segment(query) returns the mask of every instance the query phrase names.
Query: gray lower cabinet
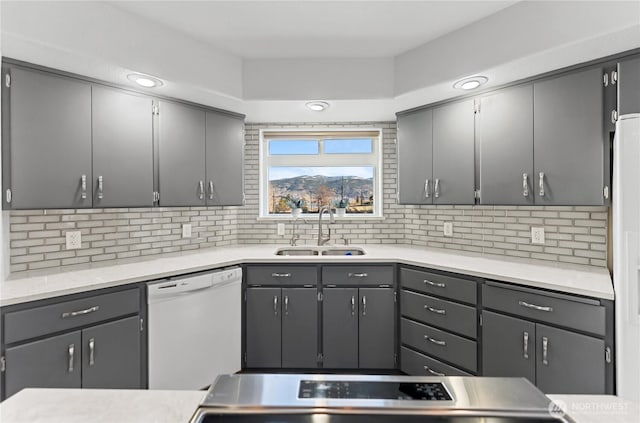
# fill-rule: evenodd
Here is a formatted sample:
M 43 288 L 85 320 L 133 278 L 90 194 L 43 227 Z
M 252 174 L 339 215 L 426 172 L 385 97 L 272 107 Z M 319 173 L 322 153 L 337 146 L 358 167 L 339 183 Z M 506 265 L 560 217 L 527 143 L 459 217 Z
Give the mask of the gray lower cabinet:
M 206 201 L 208 206 L 229 205 L 243 205 L 244 200 L 243 173 L 244 127 L 244 122 L 242 118 L 221 113 L 206 112 L 206 165 L 207 197 Z
M 396 367 L 395 328 L 396 324 L 394 294 L 394 288 L 359 288 L 359 329 L 358 333 L 359 349 L 358 360 L 359 368 L 372 369 L 392 369 Z
M 399 115 L 397 120 L 398 156 L 398 180 L 399 200 L 400 204 L 433 204 L 433 197 L 431 187 L 433 176 L 433 166 L 432 162 L 433 152 L 433 109 L 426 109 L 403 115 Z
M 322 336 L 323 344 L 323 368 L 349 368 L 354 369 L 358 368 L 358 328 L 359 318 L 358 305 L 359 301 L 358 288 L 328 288 L 323 290 Z
M 533 153 L 534 149 L 533 136 L 533 91 L 532 84 L 496 91 L 480 99 L 479 112 L 476 116 L 479 172 L 480 204 L 526 205 L 533 204 L 535 196 L 533 190 Z
M 309 368 L 318 367 L 318 309 L 317 288 L 282 288 L 282 367 L 289 368 Z
M 92 86 L 92 137 L 93 159 L 93 207 L 151 207 L 153 203 L 153 141 L 152 98 L 131 94 L 120 90 L 97 86 Z
M 281 313 L 281 288 L 255 288 L 251 287 L 246 289 L 246 316 L 245 320 L 246 334 L 246 366 L 252 368 L 279 368 L 282 364 L 282 336 Z
M 10 74 L 11 88 L 3 87 L 4 106 L 3 129 L 3 204 L 14 209 L 80 208 L 92 207 L 91 102 L 91 84 L 38 71 L 19 68 L 4 69 Z M 6 190 L 11 190 L 10 198 L 5 195 Z

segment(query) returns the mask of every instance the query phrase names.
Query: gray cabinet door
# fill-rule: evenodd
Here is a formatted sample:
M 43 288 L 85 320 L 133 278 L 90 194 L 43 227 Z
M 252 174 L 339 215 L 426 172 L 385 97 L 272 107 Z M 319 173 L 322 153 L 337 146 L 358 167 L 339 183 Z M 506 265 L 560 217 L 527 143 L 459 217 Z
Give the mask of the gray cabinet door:
M 480 99 L 480 110 L 476 117 L 479 155 L 480 199 L 481 204 L 525 205 L 534 203 L 533 180 L 533 89 L 531 84 L 498 91 Z
M 474 121 L 474 104 L 473 99 L 441 106 L 433 110 L 433 188 L 434 204 L 475 204 Z
M 282 367 L 289 368 L 311 368 L 318 367 L 318 301 L 316 288 L 282 288 Z
M 159 205 L 164 206 L 198 206 L 205 205 L 206 188 L 205 179 L 205 134 L 206 126 L 205 111 L 176 103 L 160 102 L 159 107 L 159 132 L 158 136 L 159 154 L 159 186 L 160 198 Z
M 395 369 L 395 347 L 396 343 L 395 330 L 396 322 L 395 318 L 394 293 L 393 288 L 359 288 L 359 368 L 380 369 Z
M 323 290 L 322 332 L 323 336 L 323 368 L 358 368 L 358 305 L 359 297 L 357 288 L 328 288 Z
M 246 367 L 253 368 L 281 368 L 281 343 L 282 339 L 281 322 L 281 288 L 246 288 Z
M 82 330 L 82 388 L 119 388 L 138 389 L 143 387 L 141 376 L 140 321 L 138 316 L 123 319 Z
M 534 130 L 535 202 L 539 205 L 600 205 L 604 203 L 603 191 L 604 173 L 603 106 L 602 72 L 599 67 L 565 76 L 534 83 Z
M 603 340 L 548 326 L 536 324 L 536 346 L 537 350 L 536 359 L 537 363 L 536 370 L 537 386 L 546 394 L 605 394 L 605 346 Z
M 398 178 L 399 200 L 400 204 L 432 204 L 433 196 L 432 164 L 433 148 L 433 112 L 431 108 L 404 115 L 398 116 Z
M 81 388 L 81 336 L 80 331 L 70 333 L 41 340 L 6 349 L 5 399 L 23 388 L 30 387 Z
M 152 102 L 150 98 L 131 94 L 118 90 L 92 86 L 92 111 L 94 202 L 94 207 L 151 207 L 153 203 L 153 139 Z
M 482 376 L 509 377 L 524 377 L 535 383 L 536 348 L 535 350 L 536 327 L 534 323 L 486 311 L 483 311 L 482 342 Z
M 10 102 L 9 113 L 11 185 L 12 197 L 11 207 L 15 209 L 72 208 L 92 207 L 91 128 L 91 84 L 39 72 L 13 68 L 11 72 Z
M 244 137 L 244 123 L 242 119 L 220 113 L 206 112 L 206 179 L 207 205 L 243 205 L 243 159 Z

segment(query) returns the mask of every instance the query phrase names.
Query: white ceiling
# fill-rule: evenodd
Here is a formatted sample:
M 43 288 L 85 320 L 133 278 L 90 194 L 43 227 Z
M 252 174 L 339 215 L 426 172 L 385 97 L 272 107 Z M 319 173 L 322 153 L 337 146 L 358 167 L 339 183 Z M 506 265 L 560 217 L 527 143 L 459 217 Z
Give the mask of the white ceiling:
M 123 10 L 155 22 L 243 58 L 360 58 L 393 57 L 488 16 L 517 2 L 514 1 L 301 1 L 122 1 L 110 2 Z

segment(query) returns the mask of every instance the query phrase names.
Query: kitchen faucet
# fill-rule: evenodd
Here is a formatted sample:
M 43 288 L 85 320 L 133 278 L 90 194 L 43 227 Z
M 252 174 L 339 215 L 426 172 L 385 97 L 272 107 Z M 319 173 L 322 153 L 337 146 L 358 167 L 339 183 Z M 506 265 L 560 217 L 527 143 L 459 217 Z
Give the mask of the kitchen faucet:
M 297 232 L 298 224 L 298 220 L 302 220 L 305 223 L 307 223 L 306 220 L 300 217 L 296 217 L 293 219 L 292 236 L 290 240 L 290 244 L 291 246 L 295 246 L 297 241 L 300 239 L 300 235 Z
M 335 220 L 333 211 L 330 207 L 325 205 L 320 208 L 319 213 L 318 239 L 318 246 L 321 246 L 325 244 L 330 241 L 331 235 L 331 231 L 330 226 L 327 226 L 327 237 L 324 237 L 323 232 L 322 225 L 323 225 L 322 221 L 322 217 L 324 213 L 328 212 L 330 216 L 329 224 L 334 224 Z

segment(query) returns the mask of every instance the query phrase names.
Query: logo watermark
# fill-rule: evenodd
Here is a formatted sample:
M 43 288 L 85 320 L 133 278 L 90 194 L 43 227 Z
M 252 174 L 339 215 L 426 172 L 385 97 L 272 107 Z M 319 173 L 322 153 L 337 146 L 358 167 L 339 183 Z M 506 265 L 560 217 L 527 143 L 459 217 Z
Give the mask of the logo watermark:
M 617 400 L 605 401 L 607 402 L 599 401 L 574 401 L 569 404 L 561 400 L 555 399 L 550 402 L 548 409 L 550 415 L 560 417 L 567 415 L 571 416 L 580 415 L 598 415 L 602 416 L 623 415 L 627 414 L 629 404 L 623 401 Z

